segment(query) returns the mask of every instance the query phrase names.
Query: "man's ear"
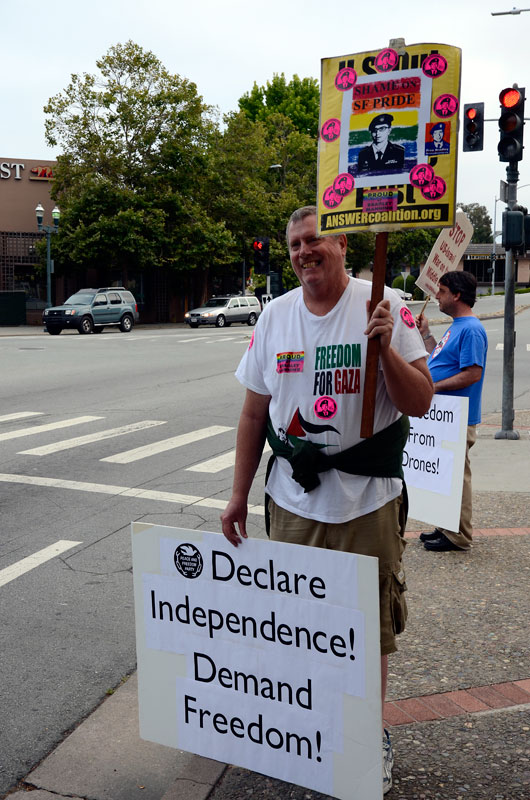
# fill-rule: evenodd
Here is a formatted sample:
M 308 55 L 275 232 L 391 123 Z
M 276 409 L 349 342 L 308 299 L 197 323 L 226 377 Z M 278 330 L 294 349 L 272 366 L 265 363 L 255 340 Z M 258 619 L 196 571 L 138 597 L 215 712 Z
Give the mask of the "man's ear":
M 345 255 L 347 250 L 347 237 L 345 234 L 341 234 L 339 238 L 339 242 L 341 247 L 341 251 L 342 255 Z

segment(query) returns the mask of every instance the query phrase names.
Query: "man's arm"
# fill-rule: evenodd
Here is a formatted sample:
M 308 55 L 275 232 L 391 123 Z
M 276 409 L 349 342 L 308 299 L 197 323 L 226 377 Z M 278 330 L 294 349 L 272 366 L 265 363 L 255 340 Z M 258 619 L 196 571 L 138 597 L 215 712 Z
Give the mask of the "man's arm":
M 435 348 L 437 343 L 430 331 L 428 321 L 423 313 L 416 317 L 416 324 L 424 342 L 424 345 L 429 354 L 431 354 Z
M 378 304 L 371 317 L 365 332 L 369 339 L 379 335 L 381 344 L 380 358 L 388 394 L 395 407 L 403 413 L 413 416 L 421 416 L 427 412 L 430 406 L 433 394 L 433 383 L 424 357 L 409 363 L 401 355 L 391 344 L 391 340 L 393 328 L 393 318 L 390 312 L 390 302 L 386 299 Z
M 236 443 L 236 456 L 232 497 L 221 517 L 223 535 L 236 547 L 247 536 L 246 529 L 247 507 L 248 495 L 257 469 L 260 461 L 265 441 L 269 405 L 271 399 L 269 395 L 261 395 L 247 389 L 244 403 L 239 422 Z
M 483 368 L 478 365 L 472 365 L 453 375 L 440 381 L 434 383 L 434 392 L 443 391 L 447 392 L 456 391 L 465 388 L 477 382 L 481 379 Z

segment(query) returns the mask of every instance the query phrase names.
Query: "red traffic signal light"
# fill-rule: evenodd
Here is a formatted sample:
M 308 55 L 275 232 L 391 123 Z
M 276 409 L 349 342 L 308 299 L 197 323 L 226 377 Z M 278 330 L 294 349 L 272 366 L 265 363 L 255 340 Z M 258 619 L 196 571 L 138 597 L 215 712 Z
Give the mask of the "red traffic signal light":
M 463 152 L 474 151 L 482 151 L 484 146 L 484 103 L 464 104 L 464 121 Z
M 520 161 L 523 157 L 524 116 L 525 96 L 525 89 L 513 87 L 501 91 L 499 97 L 502 112 L 498 121 L 500 133 L 500 139 L 498 145 L 499 160 L 505 162 Z
M 269 271 L 269 237 L 257 237 L 253 240 L 254 260 L 254 270 L 256 274 L 267 274 Z

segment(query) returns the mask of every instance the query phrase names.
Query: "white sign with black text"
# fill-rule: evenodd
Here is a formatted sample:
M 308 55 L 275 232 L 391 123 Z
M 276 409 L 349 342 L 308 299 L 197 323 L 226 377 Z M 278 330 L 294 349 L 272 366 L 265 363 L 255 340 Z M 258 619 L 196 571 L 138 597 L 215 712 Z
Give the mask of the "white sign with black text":
M 378 575 L 377 559 L 333 551 L 248 538 L 236 549 L 220 534 L 133 522 L 132 537 L 139 689 L 140 731 L 142 738 L 247 768 L 345 800 L 382 798 L 382 767 Z
M 460 516 L 467 433 L 468 407 L 468 398 L 448 395 L 435 394 L 428 412 L 422 418 L 410 417 L 410 432 L 403 456 L 403 469 L 409 497 L 409 517 L 449 530 L 458 531 Z

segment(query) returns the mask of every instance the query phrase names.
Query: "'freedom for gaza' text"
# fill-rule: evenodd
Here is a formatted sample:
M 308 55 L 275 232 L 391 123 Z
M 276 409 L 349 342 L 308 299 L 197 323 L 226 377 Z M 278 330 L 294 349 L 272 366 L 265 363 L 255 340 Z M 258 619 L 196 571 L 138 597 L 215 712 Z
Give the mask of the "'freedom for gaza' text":
M 331 654 L 339 659 L 348 657 L 353 661 L 355 657 L 353 652 L 355 639 L 354 629 L 350 626 L 348 634 L 349 642 L 340 634 L 329 635 L 323 630 L 311 631 L 305 626 L 293 626 L 277 620 L 276 612 L 272 610 L 266 617 L 259 620 L 249 615 L 240 615 L 234 611 L 223 614 L 220 610 L 191 605 L 189 595 L 185 595 L 183 602 L 173 605 L 167 600 L 157 598 L 155 590 L 150 590 L 152 620 L 174 623 L 206 629 L 209 638 L 214 640 L 215 634 L 224 630 L 232 634 L 246 638 L 259 639 L 268 642 L 317 652 L 321 654 Z

